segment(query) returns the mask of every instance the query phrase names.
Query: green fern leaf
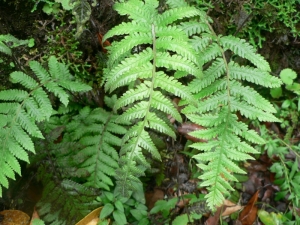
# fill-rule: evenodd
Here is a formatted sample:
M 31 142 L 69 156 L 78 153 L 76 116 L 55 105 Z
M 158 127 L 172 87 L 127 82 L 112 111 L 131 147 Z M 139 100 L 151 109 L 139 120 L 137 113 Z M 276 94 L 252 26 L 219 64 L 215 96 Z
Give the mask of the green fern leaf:
M 156 65 L 159 67 L 164 67 L 168 69 L 185 71 L 196 76 L 201 76 L 201 71 L 193 64 L 188 59 L 188 58 L 178 55 L 171 55 L 165 52 L 166 53 L 157 53 L 157 60 Z
M 199 34 L 203 32 L 209 32 L 209 28 L 207 24 L 202 22 L 195 21 L 191 21 L 189 22 L 184 22 L 180 24 L 181 29 L 185 31 L 188 36 L 191 36 L 195 34 Z M 200 38 L 199 38 L 200 40 L 202 39 Z
M 30 137 L 22 128 L 22 127 L 17 124 L 16 124 L 10 128 L 13 134 L 13 136 L 19 144 L 20 145 L 25 149 L 34 153 L 35 153 L 34 146 L 34 145 Z
M 39 85 L 35 80 L 24 73 L 22 72 L 16 71 L 10 74 L 10 79 L 12 83 L 19 83 L 23 85 L 25 87 L 31 90 L 37 88 Z
M 109 90 L 113 83 L 117 81 L 120 76 L 124 73 L 129 71 L 132 69 L 139 67 L 144 64 L 153 59 L 152 50 L 149 48 L 138 54 L 136 54 L 131 57 L 126 59 L 120 64 L 115 68 L 111 70 L 109 74 L 105 77 L 107 77 L 107 81 L 105 85 L 105 89 L 108 90 Z
M 46 120 L 48 120 L 52 114 L 53 110 L 52 106 L 47 94 L 46 93 L 42 88 L 38 88 L 32 92 L 31 93 L 35 100 L 38 104 L 40 109 L 43 113 L 42 113 L 44 116 Z
M 169 114 L 179 122 L 182 122 L 182 120 L 181 116 L 175 108 L 173 104 L 167 98 L 163 96 L 161 92 L 157 91 L 154 91 L 152 96 L 152 100 L 151 105 L 152 107 L 168 114 Z
M 177 53 L 178 54 L 183 56 L 184 57 L 189 59 L 197 65 L 199 64 L 198 59 L 198 57 L 194 51 L 188 43 L 181 40 L 169 38 L 160 38 L 156 41 L 156 45 L 157 49 L 163 49 L 170 50 Z
M 271 88 L 275 87 L 279 87 L 282 83 L 279 78 L 270 75 L 268 72 L 264 71 L 254 68 L 246 66 L 238 66 L 237 64 L 233 63 L 229 63 L 228 65 L 230 73 L 230 76 L 235 79 L 239 79 L 246 80 L 250 82 Z
M 203 56 L 202 59 L 204 63 L 206 63 L 220 56 L 221 56 L 220 46 L 216 43 L 214 43 L 210 45 L 202 52 Z
M 201 38 L 197 36 L 193 36 L 191 40 L 190 41 L 190 42 L 194 49 L 198 52 L 202 52 L 208 47 L 211 42 L 211 40 L 212 38 L 208 36 L 205 36 Z
M 157 117 L 154 113 L 149 112 L 147 117 L 148 127 L 161 133 L 166 134 L 171 137 L 175 139 L 176 137 L 176 136 L 173 130 L 164 123 L 164 121 L 158 118 Z
M 166 26 L 178 20 L 180 20 L 184 18 L 187 18 L 196 16 L 200 16 L 201 14 L 195 7 L 185 6 L 187 7 L 173 8 L 168 10 L 163 13 L 163 14 L 160 15 L 159 14 L 157 19 L 159 26 Z
M 153 1 L 154 4 L 152 4 L 151 0 L 149 0 L 145 1 L 146 5 L 147 3 L 149 4 L 150 3 L 151 8 L 146 6 L 145 6 L 144 2 L 136 0 L 132 0 L 121 4 L 116 4 L 114 5 L 114 9 L 121 15 L 128 15 L 129 18 L 137 22 L 138 23 L 146 23 L 150 24 L 153 20 L 157 13 L 155 10 L 158 6 L 158 2 L 157 1 Z
M 66 106 L 68 105 L 69 101 L 69 95 L 62 89 L 64 88 L 59 87 L 57 83 L 53 82 L 50 82 L 45 84 L 45 88 L 50 92 L 54 93 L 54 95 L 58 97 L 61 102 Z
M 8 90 L 5 90 L 0 92 L 0 99 L 6 101 L 15 101 L 19 102 L 24 101 L 29 94 L 25 91 L 21 90 L 17 90 L 12 89 Z
M 116 103 L 114 107 L 114 109 L 115 111 L 120 108 L 133 103 L 139 100 L 142 100 L 146 98 L 149 98 L 150 92 L 148 85 L 146 85 L 147 82 L 140 84 L 137 88 L 133 90 L 129 90 L 125 93 L 123 95 Z
M 12 52 L 10 48 L 5 45 L 5 44 L 0 41 L 0 52 L 2 52 L 10 56 L 12 55 Z
M 225 36 L 220 38 L 220 41 L 225 48 L 229 49 L 240 56 L 249 60 L 250 61 L 257 67 L 263 71 L 268 71 L 268 73 L 271 69 L 268 63 L 261 55 L 257 54 L 252 46 L 244 40 L 236 37 L 230 36 Z
M 152 75 L 153 66 L 149 63 L 145 63 L 144 65 L 137 68 L 135 68 L 121 75 L 117 81 L 111 86 L 110 90 L 113 91 L 119 87 L 126 86 L 124 85 L 129 85 L 130 83 L 135 81 L 139 79 L 146 79 L 151 77 Z
M 103 41 L 108 40 L 106 39 L 110 38 L 115 35 L 119 35 L 130 34 L 134 32 L 146 33 L 147 32 L 150 30 L 151 30 L 151 26 L 148 27 L 144 25 L 146 24 L 137 23 L 136 21 L 133 21 L 125 23 L 126 22 L 124 22 L 114 27 L 105 34 L 103 38 Z
M 48 72 L 36 61 L 30 61 L 29 64 L 30 67 L 33 72 L 34 72 L 41 82 L 46 82 L 50 80 L 50 76 Z

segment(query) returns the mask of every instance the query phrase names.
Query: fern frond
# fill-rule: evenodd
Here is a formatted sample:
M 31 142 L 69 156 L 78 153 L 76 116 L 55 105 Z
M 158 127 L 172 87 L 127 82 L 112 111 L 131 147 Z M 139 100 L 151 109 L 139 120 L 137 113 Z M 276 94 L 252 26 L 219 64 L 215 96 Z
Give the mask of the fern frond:
M 188 58 L 178 55 L 169 55 L 171 54 L 164 52 L 165 53 L 162 52 L 157 54 L 157 61 L 156 63 L 157 67 L 164 67 L 168 69 L 185 71 L 196 76 L 201 76 L 201 71 L 197 68 L 195 64 L 191 63 L 191 62 Z
M 225 48 L 226 49 L 224 50 L 229 49 L 240 56 L 247 59 L 257 67 L 263 71 L 267 71 L 268 72 L 271 70 L 269 65 L 267 61 L 260 55 L 256 53 L 255 54 L 255 49 L 248 43 L 244 40 L 236 37 L 230 36 L 225 36 L 220 38 L 220 42 Z
M 203 75 L 201 68 L 204 61 L 197 54 L 190 44 L 188 36 L 179 24 L 181 19 L 195 17 L 206 18 L 205 14 L 194 7 L 190 7 L 182 1 L 174 3 L 174 7 L 160 14 L 156 11 L 159 4 L 157 0 L 130 0 L 125 2 L 115 4 L 114 8 L 122 15 L 128 15 L 130 22 L 122 24 L 108 32 L 105 38 L 117 35 L 127 35 L 120 41 L 112 44 L 110 51 L 111 56 L 108 62 L 108 67 L 105 71 L 104 77 L 105 81 L 105 90 L 111 92 L 122 86 L 126 86 L 129 90 L 118 99 L 114 107 L 115 110 L 123 108 L 124 112 L 117 118 L 117 122 L 126 123 L 130 122 L 130 128 L 123 137 L 119 163 L 120 168 L 116 170 L 116 191 L 128 196 L 130 190 L 134 190 L 140 183 L 138 177 L 144 175 L 145 169 L 149 167 L 149 163 L 143 154 L 144 151 L 148 151 L 153 158 L 160 159 L 160 155 L 150 136 L 150 130 L 174 137 L 175 133 L 166 118 L 170 115 L 178 121 L 182 120 L 180 115 L 170 100 L 174 95 L 196 105 L 196 102 L 189 89 L 177 79 L 191 74 L 199 78 Z M 134 54 L 130 51 L 135 48 L 139 48 L 142 52 Z M 130 32 L 125 30 L 129 24 L 137 24 L 135 30 L 133 26 L 129 28 Z M 171 75 L 177 70 L 176 78 Z
M 232 98 L 231 101 L 231 105 L 232 111 L 238 111 L 244 116 L 251 119 L 257 119 L 261 121 L 267 121 L 276 122 L 280 122 L 280 120 L 276 118 L 273 114 L 269 113 L 266 112 L 250 105 L 244 102 L 242 102 L 234 98 Z
M 118 3 L 114 5 L 114 9 L 121 15 L 128 15 L 128 19 L 129 18 L 138 23 L 146 23 L 151 24 L 152 21 L 153 23 L 154 17 L 157 13 L 155 10 L 158 6 L 158 2 L 157 1 L 153 4 L 151 6 L 152 9 L 149 10 L 149 8 L 145 6 L 147 3 L 149 4 L 151 0 L 144 1 L 146 2 L 140 1 L 136 0 L 132 0 L 124 3 Z
M 116 103 L 114 107 L 114 110 L 116 110 L 120 108 L 133 103 L 139 100 L 142 100 L 146 98 L 149 98 L 150 92 L 149 88 L 145 83 L 141 83 L 136 89 L 130 90 L 129 90 L 123 94 L 123 95 Z
M 147 115 L 147 119 L 148 125 L 145 127 L 148 127 L 161 133 L 166 134 L 171 137 L 175 139 L 176 137 L 175 132 L 169 127 L 168 126 L 164 121 L 159 118 L 153 113 L 149 112 L 148 117 Z
M 8 90 L 4 90 L 0 92 L 0 100 L 9 101 L 15 101 L 19 102 L 24 101 L 29 94 L 26 91 L 22 90 L 15 89 L 12 89 Z
M 139 79 L 146 79 L 151 77 L 152 75 L 152 69 L 153 71 L 152 65 L 148 62 L 149 63 L 145 63 L 144 65 L 129 71 L 121 75 L 117 81 L 113 84 L 112 85 L 110 89 L 113 91 L 119 87 L 126 86 L 124 85 L 129 85 L 130 83 Z
M 257 92 L 252 88 L 251 87 L 243 86 L 238 82 L 233 82 L 230 84 L 231 88 L 231 94 L 235 96 L 241 96 L 248 104 L 252 104 L 255 103 L 255 106 L 260 109 L 264 111 L 272 113 L 276 113 L 276 109 L 274 107 L 269 101 L 264 98 Z
M 181 40 L 176 39 L 172 39 L 171 37 L 169 38 L 160 38 L 156 41 L 156 45 L 157 49 L 163 49 L 170 50 L 177 53 L 177 54 L 189 59 L 197 65 L 199 60 L 198 57 L 195 52 L 188 43 Z
M 0 100 L 5 101 L 0 103 L 1 132 L 0 153 L 3 157 L 0 163 L 0 169 L 11 167 L 12 170 L 5 173 L 7 177 L 11 178 L 14 177 L 11 173 L 21 173 L 20 166 L 18 160 L 29 162 L 27 150 L 28 151 L 35 153 L 35 149 L 32 140 L 33 138 L 44 139 L 43 135 L 37 124 L 38 123 L 49 119 L 53 111 L 51 103 L 47 94 L 43 88 L 48 85 L 58 86 L 57 83 L 61 82 L 73 86 L 68 89 L 71 90 L 79 91 L 91 89 L 87 85 L 83 84 L 74 85 L 72 78 L 64 64 L 57 62 L 56 58 L 52 57 L 49 60 L 49 66 L 53 67 L 54 63 L 57 68 L 56 72 L 60 72 L 59 76 L 55 73 L 54 78 L 50 76 L 48 71 L 41 66 L 38 62 L 30 62 L 30 67 L 38 79 L 36 80 L 24 73 L 16 71 L 10 74 L 10 78 L 13 83 L 18 83 L 25 87 L 29 91 L 19 90 L 5 90 L 0 92 Z M 69 96 L 64 89 L 60 88 L 60 95 Z M 6 186 L 6 179 L 2 179 L 0 182 L 0 187 L 2 185 Z M 69 100 L 66 98 L 65 103 Z
M 34 79 L 22 72 L 16 71 L 10 74 L 10 79 L 12 83 L 19 83 L 24 86 L 24 87 L 29 89 L 32 90 L 38 87 L 39 85 Z
M 180 24 L 181 29 L 185 31 L 188 36 L 191 36 L 195 34 L 199 34 L 203 32 L 209 32 L 209 28 L 207 24 L 202 22 L 196 21 L 191 21 L 189 22 L 184 22 Z M 200 41 L 203 41 L 201 40 L 203 39 L 199 38 Z
M 43 112 L 42 114 L 44 115 L 46 120 L 48 120 L 52 114 L 53 111 L 52 106 L 47 94 L 46 93 L 42 88 L 37 88 L 31 93 L 33 97 L 38 104 L 40 108 Z
M 12 55 L 12 52 L 10 48 L 6 46 L 3 42 L 0 41 L 0 52 L 4 53 L 10 56 Z
M 188 134 L 194 137 L 208 141 L 203 143 L 195 143 L 190 146 L 201 151 L 193 157 L 199 162 L 198 167 L 203 170 L 199 178 L 203 180 L 200 185 L 206 187 L 209 193 L 205 196 L 208 205 L 212 210 L 217 206 L 222 205 L 226 195 L 233 189 L 230 185 L 229 181 L 237 181 L 232 173 L 246 173 L 236 164 L 240 161 L 244 161 L 252 158 L 250 154 L 257 154 L 257 151 L 248 143 L 257 144 L 263 144 L 264 140 L 254 131 L 248 129 L 247 125 L 239 121 L 235 113 L 238 113 L 243 116 L 250 119 L 257 119 L 261 121 L 280 121 L 272 114 L 276 112 L 273 106 L 257 92 L 252 88 L 243 83 L 244 80 L 259 85 L 266 87 L 279 87 L 281 83 L 280 79 L 274 77 L 269 74 L 270 66 L 264 58 L 255 52 L 254 48 L 243 40 L 231 36 L 217 37 L 209 24 L 209 18 L 201 17 L 199 26 L 196 22 L 189 24 L 184 22 L 182 26 L 188 35 L 198 34 L 201 36 L 194 36 L 191 42 L 195 49 L 200 52 L 201 59 L 207 68 L 203 73 L 203 77 L 197 77 L 189 83 L 189 88 L 199 103 L 185 107 L 181 112 L 186 115 L 188 119 L 195 123 L 204 127 L 204 129 L 193 131 Z M 244 66 L 240 66 L 231 59 L 227 59 L 224 51 L 231 50 L 233 54 L 236 54 L 246 59 L 256 67 Z
M 69 97 L 68 93 L 67 93 L 62 89 L 64 88 L 59 87 L 57 83 L 53 82 L 50 82 L 45 84 L 45 88 L 50 92 L 51 92 L 56 96 L 57 96 L 62 103 L 66 106 L 68 105 L 69 101 Z
M 195 7 L 185 6 L 187 7 L 182 7 L 174 8 L 167 10 L 162 14 L 158 15 L 157 20 L 158 25 L 161 26 L 166 26 L 178 20 L 180 20 L 184 18 L 187 18 L 196 16 L 200 16 L 201 14 L 198 9 L 195 8 Z
M 152 97 L 152 99 L 151 106 L 156 109 L 161 111 L 162 112 L 169 114 L 179 122 L 183 121 L 182 120 L 181 116 L 170 101 L 170 100 L 165 97 L 162 93 L 158 91 L 154 91 Z
M 78 140 L 84 147 L 79 153 L 85 157 L 83 164 L 81 162 L 81 168 L 87 170 L 90 175 L 87 179 L 86 185 L 97 188 L 110 190 L 110 186 L 113 186 L 112 178 L 115 174 L 115 170 L 119 167 L 117 161 L 118 159 L 116 150 L 114 146 L 118 147 L 121 146 L 121 139 L 115 134 L 124 134 L 127 130 L 121 126 L 121 124 L 116 122 L 116 116 L 111 114 L 100 108 L 92 110 L 86 107 L 79 111 L 79 116 L 73 117 L 73 123 L 65 129 L 70 133 L 69 135 L 72 141 Z
M 48 72 L 36 61 L 30 61 L 29 64 L 30 67 L 33 72 L 34 72 L 41 82 L 48 82 L 46 81 L 50 80 L 50 76 Z
M 206 63 L 220 56 L 221 56 L 222 52 L 220 51 L 220 47 L 217 43 L 213 43 L 207 47 L 202 53 L 203 55 L 202 59 L 204 63 Z
M 150 34 L 151 28 L 150 26 L 148 30 L 149 31 L 142 33 L 133 33 L 123 39 L 119 42 L 115 43 L 112 44 L 110 49 L 108 50 L 111 52 L 108 63 L 112 65 L 116 62 L 118 63 L 120 61 L 119 59 L 123 57 L 121 56 L 125 53 L 127 53 L 133 49 L 133 47 L 143 44 L 150 44 L 152 40 L 151 33 Z
M 147 33 L 150 29 L 151 31 L 151 26 L 148 27 L 144 25 L 146 24 L 140 23 L 135 22 L 137 21 L 133 21 L 129 22 L 126 23 L 124 22 L 114 27 L 106 33 L 103 37 L 103 41 L 108 40 L 106 39 L 110 38 L 115 35 L 121 35 L 130 34 L 134 32 Z
M 112 69 L 106 77 L 107 77 L 107 81 L 105 85 L 106 90 L 109 90 L 113 83 L 117 81 L 120 76 L 126 72 L 130 71 L 132 69 L 139 67 L 153 59 L 152 50 L 149 48 L 138 54 L 133 55 L 133 56 L 128 58 L 123 61 L 116 67 Z
M 240 66 L 234 63 L 229 63 L 228 65 L 231 77 L 231 78 L 244 80 L 263 86 L 271 88 L 275 87 L 279 87 L 282 83 L 280 79 L 269 74 L 268 71 L 263 71 L 252 67 L 246 66 Z

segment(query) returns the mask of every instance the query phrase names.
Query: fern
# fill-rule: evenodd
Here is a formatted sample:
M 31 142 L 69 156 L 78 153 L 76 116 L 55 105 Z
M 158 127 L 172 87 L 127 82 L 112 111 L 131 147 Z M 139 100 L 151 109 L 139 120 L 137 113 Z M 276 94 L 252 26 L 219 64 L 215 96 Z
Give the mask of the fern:
M 116 174 L 115 170 L 119 168 L 118 162 L 119 158 L 118 154 L 115 148 L 121 146 L 121 139 L 117 136 L 126 133 L 126 130 L 123 126 L 116 122 L 116 116 L 100 108 L 92 110 L 86 107 L 81 110 L 77 116 L 73 117 L 71 122 L 67 124 L 66 131 L 68 134 L 64 135 L 64 139 L 66 140 L 78 142 L 84 147 L 72 157 L 82 158 L 82 162 L 78 163 L 76 167 L 86 170 L 89 175 L 85 184 L 87 186 L 109 191 L 114 184 L 112 178 Z
M 15 179 L 15 173 L 21 174 L 21 169 L 18 160 L 29 162 L 28 156 L 28 152 L 36 152 L 31 138 L 38 138 L 42 140 L 43 136 L 36 123 L 48 121 L 53 112 L 52 106 L 48 96 L 47 92 L 54 93 L 60 100 L 63 104 L 67 105 L 69 96 L 66 90 L 75 91 L 86 91 L 90 89 L 90 86 L 72 81 L 72 77 L 64 64 L 57 62 L 56 57 L 50 57 L 48 62 L 49 72 L 41 66 L 38 62 L 33 61 L 28 64 L 38 79 L 36 80 L 22 72 L 13 72 L 10 76 L 12 82 L 22 85 L 26 90 L 21 90 L 15 89 L 0 91 L 0 112 L 1 130 L 0 136 L 1 140 L 0 147 L 0 151 L 2 156 L 0 160 L 0 167 L 3 172 L 0 176 L 0 195 L 2 195 L 2 186 L 8 187 L 8 178 Z
M 90 210 L 99 205 L 95 200 L 95 199 L 100 193 L 99 189 L 94 188 L 90 188 L 76 182 L 76 180 L 85 180 L 91 174 L 85 169 L 78 166 L 89 157 L 79 153 L 84 147 L 80 143 L 65 141 L 65 138 L 68 134 L 64 126 L 59 126 L 45 134 L 45 138 L 35 142 L 37 154 L 31 158 L 31 165 L 37 167 L 38 167 L 38 179 L 43 183 L 44 187 L 42 198 L 37 205 L 40 216 L 49 224 L 74 224 L 87 214 Z M 63 116 L 59 120 L 52 118 L 50 120 L 52 124 L 57 124 L 67 122 L 71 119 L 71 115 L 67 117 Z M 45 124 L 40 128 L 44 131 L 49 130 L 49 124 Z
M 29 43 L 29 41 L 27 40 L 20 40 L 9 34 L 5 35 L 0 35 L 0 52 L 1 52 L 7 55 L 12 56 L 12 52 L 11 48 L 17 47 L 21 45 L 25 45 Z
M 246 173 L 238 166 L 238 162 L 247 160 L 252 158 L 251 154 L 259 153 L 253 148 L 251 144 L 263 144 L 264 140 L 255 132 L 248 129 L 247 125 L 240 121 L 236 113 L 250 119 L 257 119 L 261 121 L 271 121 L 275 122 L 280 121 L 273 115 L 276 111 L 272 105 L 250 86 L 245 85 L 243 81 L 270 88 L 280 86 L 281 82 L 278 78 L 274 77 L 269 74 L 270 66 L 264 58 L 255 52 L 254 48 L 243 40 L 232 36 L 217 36 L 214 32 L 209 23 L 209 18 L 202 17 L 199 21 L 186 22 L 181 24 L 182 27 L 188 35 L 192 35 L 192 39 L 191 43 L 195 49 L 199 51 L 200 60 L 204 63 L 206 68 L 203 72 L 203 77 L 198 77 L 191 81 L 189 85 L 190 89 L 198 100 L 197 106 L 190 105 L 181 111 L 186 115 L 188 119 L 197 124 L 205 127 L 207 129 L 192 132 L 188 135 L 201 139 L 207 140 L 207 142 L 195 143 L 190 146 L 201 151 L 193 156 L 198 162 L 198 166 L 203 172 L 199 178 L 202 180 L 201 186 L 207 187 L 208 191 L 206 197 L 208 205 L 212 211 L 217 206 L 222 205 L 225 196 L 233 189 L 230 184 L 230 181 L 237 181 L 232 173 Z M 234 54 L 240 57 L 247 59 L 252 66 L 243 66 L 231 60 L 227 60 L 225 54 Z
M 173 71 L 180 71 L 184 72 L 185 76 L 190 73 L 196 76 L 201 76 L 201 62 L 197 59 L 199 58 L 189 43 L 189 38 L 185 33 L 175 22 L 181 19 L 195 16 L 201 14 L 199 11 L 192 7 L 187 6 L 174 9 L 170 9 L 161 14 L 157 13 L 158 1 L 154 0 L 138 1 L 140 0 L 130 0 L 123 3 L 117 3 L 113 6 L 120 15 L 127 15 L 131 21 L 119 25 L 110 30 L 104 37 L 104 40 L 115 35 L 125 35 L 119 42 L 113 42 L 109 49 L 110 55 L 105 75 L 105 89 L 110 92 L 120 87 L 133 86 L 118 99 L 114 107 L 115 112 L 122 108 L 127 110 L 116 120 L 122 123 L 130 121 L 132 125 L 125 134 L 122 141 L 123 142 L 120 154 L 120 168 L 116 170 L 117 186 L 117 190 L 124 195 L 128 195 L 129 190 L 134 190 L 139 182 L 139 177 L 143 175 L 146 168 L 150 167 L 144 155 L 145 151 L 149 152 L 154 159 L 160 159 L 160 155 L 149 134 L 150 130 L 164 134 L 174 138 L 176 137 L 173 129 L 169 124 L 165 122 L 168 114 L 172 115 L 178 121 L 182 120 L 180 115 L 171 102 L 170 97 L 174 95 L 193 102 L 194 100 L 188 88 L 183 85 L 176 79 L 172 75 Z M 140 52 L 135 53 L 135 48 L 140 49 Z M 162 118 L 159 112 L 162 112 Z

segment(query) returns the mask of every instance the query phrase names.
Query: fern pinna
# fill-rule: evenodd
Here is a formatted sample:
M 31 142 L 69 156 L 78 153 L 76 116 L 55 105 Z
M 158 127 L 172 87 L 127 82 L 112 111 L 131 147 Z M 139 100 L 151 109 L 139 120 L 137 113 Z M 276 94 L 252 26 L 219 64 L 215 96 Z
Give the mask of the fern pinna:
M 199 178 L 203 181 L 200 186 L 207 187 L 209 193 L 206 195 L 208 206 L 212 209 L 222 204 L 224 199 L 224 195 L 229 194 L 229 190 L 233 190 L 229 182 L 232 181 L 237 181 L 232 173 L 245 173 L 236 163 L 254 158 L 249 154 L 254 154 L 259 153 L 249 144 L 263 144 L 264 140 L 253 130 L 249 130 L 247 125 L 238 118 L 237 114 L 250 119 L 257 119 L 260 121 L 271 121 L 275 122 L 279 120 L 272 114 L 276 112 L 274 107 L 264 98 L 259 93 L 254 90 L 252 86 L 259 85 L 269 88 L 274 87 L 279 87 L 281 83 L 280 79 L 270 75 L 270 66 L 264 58 L 255 52 L 255 49 L 243 40 L 232 36 L 217 36 L 213 30 L 209 23 L 209 18 L 202 17 L 200 20 L 182 23 L 181 27 L 186 33 L 192 37 L 192 43 L 194 47 L 199 53 L 201 59 L 206 69 L 203 72 L 203 77 L 194 79 L 189 85 L 189 89 L 193 92 L 198 101 L 197 107 L 190 105 L 181 111 L 193 122 L 206 128 L 205 129 L 192 132 L 188 134 L 197 138 L 207 140 L 207 142 L 194 143 L 190 146 L 201 151 L 199 154 L 193 156 L 198 162 L 198 166 L 203 170 L 202 174 Z M 251 66 L 246 66 L 240 65 L 233 60 L 239 57 L 244 58 L 248 60 Z
M 29 62 L 30 67 L 38 79 L 36 80 L 22 72 L 13 72 L 10 76 L 12 82 L 23 86 L 25 90 L 15 89 L 5 90 L 0 92 L 0 121 L 1 126 L 0 135 L 0 168 L 2 172 L 0 174 L 0 195 L 2 195 L 2 186 L 8 187 L 8 178 L 15 179 L 15 173 L 21 174 L 20 165 L 18 159 L 29 163 L 28 152 L 35 152 L 34 146 L 32 138 L 44 138 L 36 123 L 47 121 L 52 114 L 53 108 L 46 91 L 55 94 L 63 104 L 67 105 L 69 101 L 69 95 L 65 90 L 74 91 L 86 91 L 92 89 L 87 85 L 73 81 L 73 78 L 64 64 L 58 62 L 55 57 L 50 57 L 48 65 L 49 71 L 43 68 L 38 62 L 34 61 Z
M 156 159 L 160 159 L 160 155 L 149 134 L 150 130 L 166 134 L 173 138 L 176 136 L 172 128 L 166 120 L 168 113 L 178 121 L 182 120 L 180 115 L 171 102 L 169 97 L 173 95 L 178 96 L 193 103 L 193 98 L 187 87 L 183 85 L 176 79 L 172 76 L 172 72 L 179 71 L 197 76 L 201 74 L 201 66 L 196 53 L 188 42 L 188 37 L 183 30 L 174 23 L 181 19 L 199 15 L 200 17 L 201 12 L 192 7 L 183 7 L 174 9 L 170 9 L 161 14 L 158 13 L 157 8 L 159 4 L 157 0 L 148 0 L 144 1 L 136 0 L 131 0 L 121 3 L 115 3 L 114 8 L 122 15 L 128 15 L 130 22 L 123 23 L 115 27 L 106 34 L 103 41 L 115 35 L 125 35 L 120 41 L 116 41 L 108 48 L 109 52 L 108 68 L 105 71 L 105 90 L 111 92 L 120 87 L 125 86 L 130 88 L 117 101 L 113 110 L 125 109 L 125 112 L 117 120 L 121 122 L 126 122 L 131 121 L 132 125 L 123 137 L 123 143 L 120 153 L 120 169 L 117 170 L 117 190 L 124 195 L 128 195 L 128 191 L 133 189 L 139 182 L 138 177 L 144 174 L 144 170 L 150 166 L 143 154 L 144 150 L 149 152 Z M 158 116 L 159 112 L 163 112 L 162 116 Z

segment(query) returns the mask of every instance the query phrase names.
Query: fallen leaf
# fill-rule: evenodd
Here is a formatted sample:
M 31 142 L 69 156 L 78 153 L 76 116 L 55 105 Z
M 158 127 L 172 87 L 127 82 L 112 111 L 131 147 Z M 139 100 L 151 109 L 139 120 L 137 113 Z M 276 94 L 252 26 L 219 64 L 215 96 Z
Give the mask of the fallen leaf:
M 224 207 L 218 207 L 217 210 L 214 215 L 212 215 L 206 220 L 205 225 L 218 225 L 219 223 L 219 222 L 221 211 L 223 208 Z
M 241 213 L 240 212 L 239 219 L 242 224 L 243 225 L 249 225 L 253 224 L 257 216 L 257 213 L 258 209 L 255 204 L 256 204 L 258 198 L 259 192 L 260 191 L 256 191 L 256 192 L 249 201 Z
M 100 207 L 96 209 L 91 212 L 81 220 L 77 223 L 75 224 L 78 225 L 97 225 L 99 221 L 99 216 L 101 211 L 103 207 Z M 109 224 L 109 220 L 107 224 L 107 225 Z
M 145 194 L 146 201 L 146 205 L 150 211 L 152 209 L 157 201 L 160 200 L 164 199 L 164 191 L 160 190 L 162 189 L 155 188 L 154 191 L 147 191 Z
M 4 216 L 4 218 L 1 222 L 1 225 L 29 225 L 30 221 L 30 216 L 25 213 L 21 211 L 17 210 L 3 210 L 5 211 L 1 211 L 0 214 Z
M 38 213 L 36 209 L 34 207 L 34 209 L 31 219 L 30 225 L 32 225 L 34 219 L 39 219 L 40 218 Z
M 189 132 L 205 129 L 204 127 L 193 123 L 183 123 L 182 125 L 177 128 L 178 132 L 183 135 L 189 140 L 193 141 L 194 142 L 207 142 L 206 140 L 197 138 L 194 137 L 189 135 L 188 133 L 191 133 Z
M 238 205 L 228 200 L 225 200 L 224 202 L 224 206 L 226 206 L 223 212 L 222 211 L 222 216 L 227 216 L 231 215 L 231 214 L 236 212 L 242 209 L 244 207 L 239 205 Z

